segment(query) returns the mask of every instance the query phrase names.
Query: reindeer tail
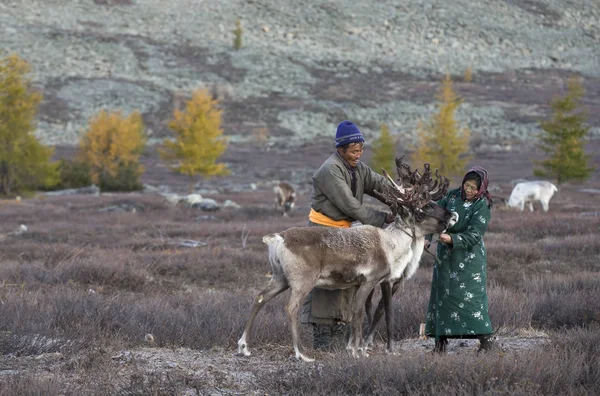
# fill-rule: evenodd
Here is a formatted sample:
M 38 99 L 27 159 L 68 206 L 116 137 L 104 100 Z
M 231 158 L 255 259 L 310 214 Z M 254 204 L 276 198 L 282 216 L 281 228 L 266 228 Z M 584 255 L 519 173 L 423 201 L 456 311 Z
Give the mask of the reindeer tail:
M 280 234 L 276 233 L 272 233 L 274 234 L 270 234 L 263 236 L 263 243 L 264 243 L 269 246 L 273 245 L 275 243 L 284 241 L 283 240 L 283 238 Z

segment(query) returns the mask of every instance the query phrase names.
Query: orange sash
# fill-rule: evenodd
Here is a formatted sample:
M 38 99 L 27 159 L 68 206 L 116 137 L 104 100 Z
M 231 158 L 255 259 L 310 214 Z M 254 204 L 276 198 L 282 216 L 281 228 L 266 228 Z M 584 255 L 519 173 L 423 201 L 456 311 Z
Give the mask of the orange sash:
M 317 212 L 311 208 L 309 215 L 309 220 L 314 223 L 326 226 L 340 228 L 350 228 L 352 223 L 347 220 L 342 220 L 336 221 L 332 219 L 321 213 Z

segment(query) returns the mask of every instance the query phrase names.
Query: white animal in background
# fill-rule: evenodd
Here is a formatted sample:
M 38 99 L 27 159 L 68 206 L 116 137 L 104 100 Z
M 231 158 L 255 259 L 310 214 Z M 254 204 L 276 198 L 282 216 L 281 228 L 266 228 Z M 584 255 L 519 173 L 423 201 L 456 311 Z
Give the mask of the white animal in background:
M 557 190 L 556 186 L 550 182 L 546 181 L 528 181 L 517 183 L 514 187 L 507 203 L 509 207 L 519 208 L 522 212 L 526 203 L 528 203 L 530 211 L 533 211 L 533 201 L 539 201 L 543 208 L 544 212 L 547 212 L 549 207 L 549 202 L 553 195 Z
M 182 203 L 189 206 L 196 204 L 202 203 L 204 199 L 203 198 L 200 194 L 196 194 L 195 193 L 193 194 L 189 194 L 180 198 L 179 203 Z
M 179 202 L 181 198 L 178 194 L 161 194 L 163 197 L 164 198 L 162 202 L 165 203 L 167 203 L 173 206 L 177 205 Z

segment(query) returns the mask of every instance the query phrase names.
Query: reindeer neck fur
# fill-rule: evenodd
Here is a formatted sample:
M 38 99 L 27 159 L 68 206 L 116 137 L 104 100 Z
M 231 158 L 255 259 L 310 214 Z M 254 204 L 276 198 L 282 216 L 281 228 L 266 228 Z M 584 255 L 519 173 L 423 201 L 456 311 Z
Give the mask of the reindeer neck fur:
M 392 269 L 389 279 L 395 281 L 401 278 L 408 279 L 416 272 L 424 249 L 425 240 L 424 235 L 419 228 L 413 223 L 398 217 L 394 223 L 383 231 L 390 237 L 391 243 L 396 247 L 392 250 L 394 254 L 392 259 L 394 263 Z

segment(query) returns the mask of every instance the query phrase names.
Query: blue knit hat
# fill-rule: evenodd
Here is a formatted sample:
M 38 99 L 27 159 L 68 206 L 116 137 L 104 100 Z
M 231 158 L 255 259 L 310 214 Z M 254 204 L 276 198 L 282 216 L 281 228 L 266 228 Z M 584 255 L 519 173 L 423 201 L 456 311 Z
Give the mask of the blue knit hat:
M 347 120 L 340 123 L 337 128 L 335 141 L 336 143 L 336 148 L 352 143 L 365 142 L 364 137 L 356 125 L 350 121 Z

